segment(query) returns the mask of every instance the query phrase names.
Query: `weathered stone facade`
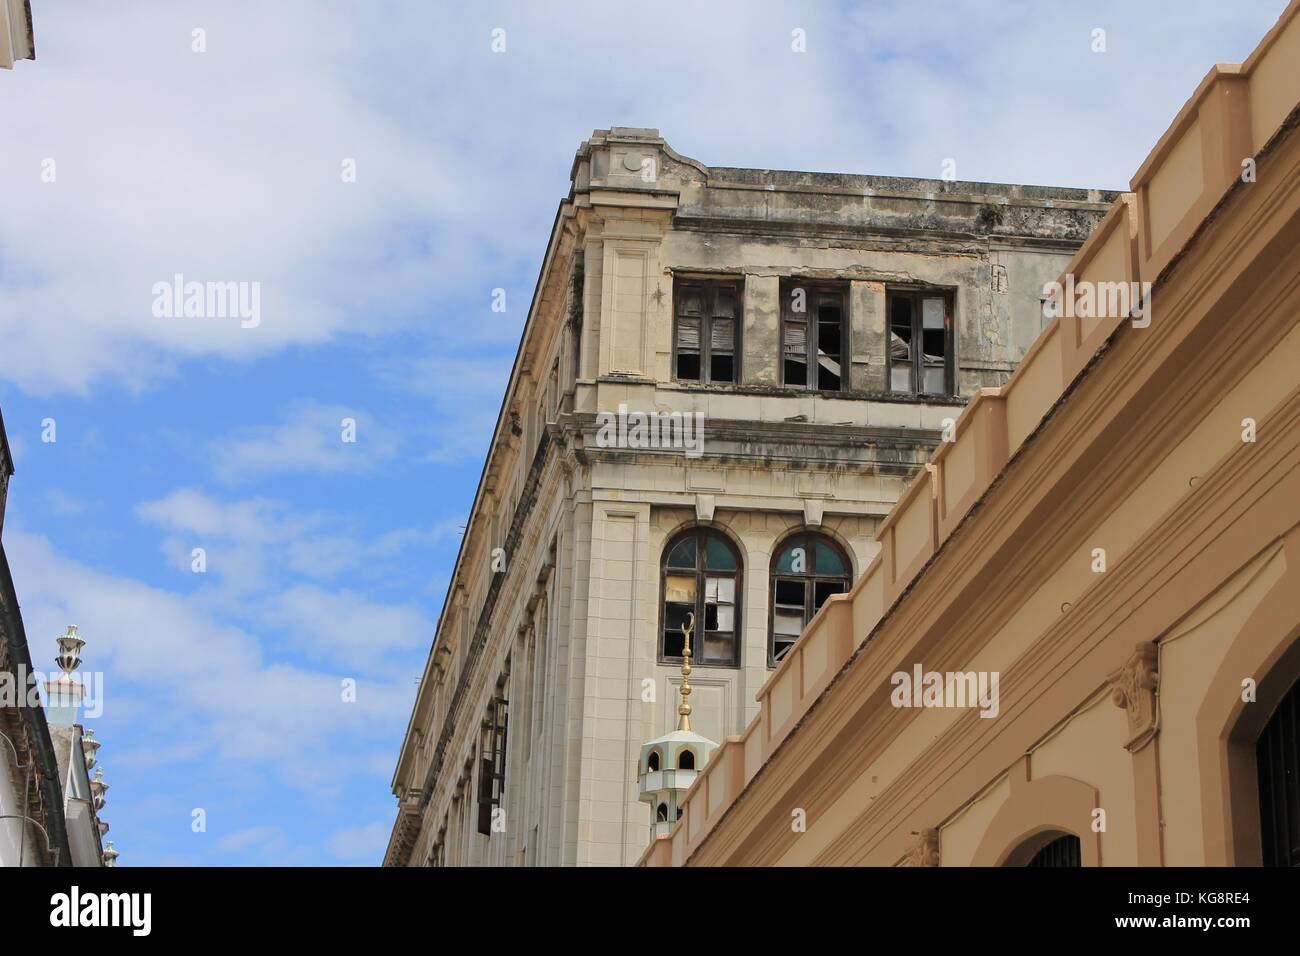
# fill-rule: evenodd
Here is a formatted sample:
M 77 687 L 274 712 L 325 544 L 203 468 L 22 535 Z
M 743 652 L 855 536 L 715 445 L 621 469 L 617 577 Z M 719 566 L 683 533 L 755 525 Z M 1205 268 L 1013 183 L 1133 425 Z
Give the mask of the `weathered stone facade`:
M 875 557 L 877 526 L 963 406 L 981 387 L 1002 385 L 1043 327 L 1043 284 L 1055 280 L 1116 196 L 1098 191 L 879 177 L 710 168 L 674 152 L 652 129 L 599 130 L 577 151 L 570 195 L 561 203 L 505 401 L 394 779 L 400 810 L 386 858 L 389 865 L 613 865 L 634 863 L 645 849 L 649 811 L 636 798 L 639 745 L 673 727 L 679 672 L 665 641 L 666 549 L 685 528 L 711 528 L 737 555 L 734 606 L 713 624 L 730 629 L 735 665 L 695 661 L 692 727 L 717 742 L 741 732 L 756 712 L 755 695 L 772 674 L 772 558 L 794 532 L 816 533 L 847 558 L 849 582 Z M 624 411 L 703 416 L 703 454 L 603 440 L 601 426 Z M 685 290 L 698 286 L 736 291 L 694 340 Z M 910 296 L 918 313 L 911 345 L 890 331 Z M 808 289 L 831 303 L 804 326 L 794 303 Z M 722 356 L 710 372 L 684 382 L 702 355 Z M 815 338 L 806 367 L 799 364 L 804 333 Z M 815 378 L 818 388 L 787 384 L 801 375 Z

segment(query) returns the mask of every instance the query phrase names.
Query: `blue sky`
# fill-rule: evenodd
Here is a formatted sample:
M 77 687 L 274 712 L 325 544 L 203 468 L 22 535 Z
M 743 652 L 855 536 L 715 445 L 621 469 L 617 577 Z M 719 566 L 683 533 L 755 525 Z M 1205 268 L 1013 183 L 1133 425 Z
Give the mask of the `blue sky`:
M 1285 7 L 1283 1 L 1223 3 L 1007 3 L 481 4 L 294 2 L 105 3 L 33 0 L 38 58 L 0 76 L 0 400 L 17 463 L 4 534 L 37 667 L 52 666 L 55 635 L 76 622 L 87 640 L 85 667 L 105 672 L 104 714 L 93 720 L 110 789 L 106 812 L 123 865 L 376 864 L 395 811 L 389 782 L 558 201 L 566 194 L 573 149 L 597 127 L 656 126 L 675 149 L 708 164 L 937 177 L 951 158 L 961 179 L 1122 188 L 1211 63 L 1242 60 Z M 260 320 L 154 317 L 152 286 L 179 273 L 188 279 L 260 283 Z M 356 419 L 356 443 L 341 441 L 341 419 Z M 506 312 L 490 310 L 494 288 L 506 289 Z M 191 570 L 193 548 L 206 550 L 206 573 Z M 793 29 L 806 31 L 806 53 L 791 51 Z M 42 442 L 42 420 L 55 419 L 57 441 Z M 490 50 L 495 28 L 505 29 L 505 53 Z M 357 681 L 356 702 L 343 702 L 343 680 Z M 191 828 L 196 807 L 206 811 L 206 831 Z M 1096 28 L 1105 29 L 1105 52 L 1092 52 Z M 205 30 L 206 51 L 194 52 L 194 29 Z

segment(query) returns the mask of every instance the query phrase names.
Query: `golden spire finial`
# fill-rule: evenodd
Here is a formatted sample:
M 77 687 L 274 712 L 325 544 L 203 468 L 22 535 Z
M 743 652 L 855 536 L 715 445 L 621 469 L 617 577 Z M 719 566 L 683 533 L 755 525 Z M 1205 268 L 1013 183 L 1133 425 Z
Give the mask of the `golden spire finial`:
M 682 681 L 680 689 L 681 703 L 678 709 L 679 719 L 677 731 L 690 731 L 689 717 L 692 709 L 689 700 L 691 689 L 689 682 L 689 678 L 691 671 L 691 641 L 695 620 L 695 616 L 692 611 L 689 615 L 687 623 L 680 626 L 684 636 L 683 661 L 681 670 L 682 676 Z

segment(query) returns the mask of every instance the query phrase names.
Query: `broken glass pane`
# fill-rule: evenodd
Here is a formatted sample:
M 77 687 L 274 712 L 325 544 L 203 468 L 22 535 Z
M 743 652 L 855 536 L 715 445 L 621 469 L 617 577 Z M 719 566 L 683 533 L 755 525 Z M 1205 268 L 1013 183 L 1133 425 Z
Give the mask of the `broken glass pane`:
M 787 611 L 778 611 L 774 616 L 774 630 L 776 634 L 791 637 L 796 637 L 801 633 L 804 623 L 804 614 Z
M 802 359 L 793 359 L 788 357 L 784 362 L 784 381 L 786 385 L 807 386 L 807 370 L 806 361 Z
M 775 602 L 778 606 L 803 608 L 805 600 L 805 588 L 804 581 L 778 578 L 776 584 Z
M 706 600 L 714 603 L 729 604 L 734 604 L 735 592 L 735 578 L 707 577 L 706 582 Z
M 842 582 L 836 581 L 827 582 L 819 581 L 814 583 L 814 613 L 821 608 L 821 607 L 830 596 L 844 592 L 844 586 Z

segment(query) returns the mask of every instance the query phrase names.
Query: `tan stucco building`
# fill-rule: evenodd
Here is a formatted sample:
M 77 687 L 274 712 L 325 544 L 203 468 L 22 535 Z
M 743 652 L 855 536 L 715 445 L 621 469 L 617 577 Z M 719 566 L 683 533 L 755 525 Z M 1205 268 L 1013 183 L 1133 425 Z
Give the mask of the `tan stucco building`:
M 385 860 L 388 865 L 631 865 L 646 847 L 651 808 L 638 800 L 637 761 L 642 744 L 674 728 L 684 617 L 697 614 L 692 729 L 716 742 L 741 733 L 758 714 L 757 696 L 819 606 L 856 581 L 877 555 L 883 518 L 972 397 L 1003 384 L 1043 329 L 1043 285 L 1059 275 L 1118 195 L 1094 190 L 710 167 L 676 153 L 654 130 L 617 128 L 595 132 L 574 157 L 570 195 L 560 204 L 511 379 L 393 781 L 400 808 Z
M 1300 17 L 1294 2 L 1246 62 L 1212 69 L 1059 280 L 1066 300 L 1007 383 L 982 390 L 963 412 L 954 431 L 876 530 L 880 550 L 849 593 L 831 597 L 758 694 L 758 713 L 742 733 L 727 738 L 686 795 L 682 820 L 643 855 L 646 865 L 1295 865 L 1300 862 L 1300 368 L 1300 110 Z M 1121 287 L 1140 292 L 1142 314 L 1082 307 L 1085 296 L 1117 302 Z

